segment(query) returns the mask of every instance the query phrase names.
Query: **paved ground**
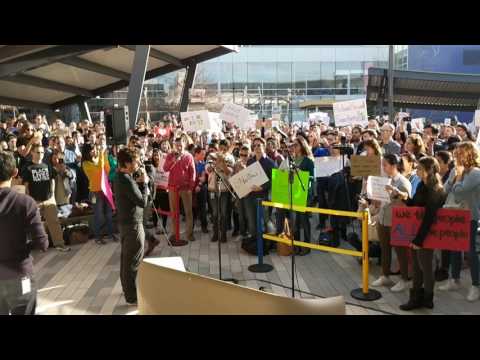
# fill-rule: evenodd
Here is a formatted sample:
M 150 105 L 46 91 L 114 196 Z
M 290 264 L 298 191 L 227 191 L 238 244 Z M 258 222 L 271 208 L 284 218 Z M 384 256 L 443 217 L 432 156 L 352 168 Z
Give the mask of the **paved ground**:
M 60 253 L 52 249 L 45 253 L 34 253 L 37 285 L 39 289 L 37 314 L 86 314 L 126 315 L 138 313 L 136 307 L 127 305 L 122 295 L 119 277 L 120 244 L 111 242 L 101 247 L 90 240 L 87 244 L 73 246 L 72 251 L 67 253 Z M 298 285 L 301 290 L 325 297 L 343 295 L 348 303 L 347 314 L 370 315 L 386 312 L 400 314 L 412 314 L 398 310 L 398 306 L 407 300 L 407 293 L 393 293 L 386 288 L 380 289 L 383 298 L 373 302 L 361 302 L 351 298 L 350 291 L 361 286 L 361 267 L 354 257 L 316 251 L 312 251 L 308 256 L 296 257 Z M 268 283 L 261 280 L 273 282 L 287 287 L 291 285 L 291 268 L 290 257 L 280 257 L 274 252 L 265 257 L 265 262 L 272 264 L 275 268 L 272 272 L 264 274 L 251 273 L 248 269 L 249 265 L 256 263 L 256 257 L 247 254 L 240 247 L 240 240 L 229 238 L 228 242 L 222 245 L 222 278 L 233 277 L 239 280 L 241 284 L 254 288 L 265 287 L 266 291 L 287 296 L 291 294 L 290 289 Z M 197 241 L 182 247 L 170 248 L 161 235 L 162 243 L 153 253 L 151 257 L 176 256 L 176 252 L 182 257 L 189 271 L 217 278 L 219 272 L 217 243 L 210 243 L 210 235 L 196 232 Z M 464 269 L 462 276 L 464 287 L 458 292 L 444 293 L 437 291 L 435 301 L 435 309 L 415 311 L 413 314 L 480 314 L 480 302 L 470 303 L 466 299 L 470 275 Z M 370 269 L 370 282 L 378 276 L 380 269 L 373 263 Z M 306 294 L 301 294 L 306 298 L 314 296 Z

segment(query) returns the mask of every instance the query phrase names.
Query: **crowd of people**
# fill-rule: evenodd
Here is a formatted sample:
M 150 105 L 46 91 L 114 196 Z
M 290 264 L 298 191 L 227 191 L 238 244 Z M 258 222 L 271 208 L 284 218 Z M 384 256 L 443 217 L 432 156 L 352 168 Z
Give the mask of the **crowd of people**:
M 476 245 L 477 226 L 480 215 L 480 156 L 469 127 L 453 120 L 449 125 L 426 123 L 418 130 L 407 116 L 397 116 L 390 121 L 386 115 L 368 119 L 368 125 L 337 127 L 318 122 L 279 125 L 279 130 L 262 126 L 245 130 L 224 122 L 222 132 L 185 132 L 180 119 L 173 115 L 166 115 L 160 122 L 148 123 L 139 118 L 136 129 L 131 129 L 126 144 L 109 144 L 104 123 L 84 120 L 67 124 L 58 119 L 50 123 L 40 114 L 30 120 L 24 115 L 0 122 L 0 152 L 12 154 L 17 170 L 12 176 L 9 186 L 23 185 L 27 193 L 37 204 L 54 248 L 60 251 L 67 251 L 59 219 L 69 216 L 73 210 L 87 203 L 94 211 L 94 239 L 100 247 L 108 241 L 122 241 L 122 284 L 127 302 L 136 303 L 135 276 L 141 258 L 150 254 L 160 241 L 158 236 L 167 228 L 172 240 L 175 235 L 175 227 L 165 214 L 158 214 L 157 209 L 181 213 L 185 222 L 183 238 L 189 242 L 196 241 L 195 228 L 198 223 L 202 233 L 209 234 L 212 242 L 226 242 L 240 237 L 243 250 L 256 254 L 258 200 L 270 200 L 272 189 L 272 169 L 288 170 L 292 160 L 299 170 L 309 172 L 307 204 L 314 207 L 344 210 L 369 209 L 379 239 L 379 258 L 382 274 L 371 286 L 388 286 L 394 292 L 406 291 L 412 278 L 409 301 L 401 306 L 404 311 L 423 307 L 432 308 L 436 281 L 448 280 L 438 289 L 442 291 L 459 290 L 461 265 L 467 260 L 471 276 L 471 285 L 467 299 L 474 302 L 480 298 L 479 267 Z M 354 243 L 347 231 L 350 220 L 342 217 L 296 213 L 291 217 L 287 210 L 265 208 L 263 221 L 265 232 L 282 234 L 286 218 L 290 222 L 295 239 L 313 243 L 312 221 L 318 222 L 316 228 L 329 242 L 329 246 L 339 246 L 343 240 Z M 468 208 L 472 213 L 470 251 L 466 253 L 433 250 L 422 247 L 437 212 L 442 207 Z M 392 180 L 387 190 L 392 201 L 385 203 L 368 199 L 366 195 L 366 178 L 349 176 L 350 155 L 381 156 L 383 174 Z M 426 215 L 410 248 L 391 246 L 392 207 L 397 205 L 426 207 Z M 270 181 L 260 186 L 253 186 L 249 194 L 241 199 L 231 196 L 228 179 L 257 161 Z M 344 157 L 345 168 L 328 177 L 315 177 L 314 158 L 323 156 Z M 395 284 L 390 276 L 397 273 L 392 267 L 392 247 L 398 263 L 400 278 Z M 293 248 L 297 255 L 308 256 L 309 248 Z M 265 242 L 263 252 L 267 253 L 273 249 L 273 243 Z M 120 236 L 116 233 L 114 223 L 116 213 Z M 7 260 L 1 253 L 0 264 Z M 152 226 L 155 231 L 144 231 Z

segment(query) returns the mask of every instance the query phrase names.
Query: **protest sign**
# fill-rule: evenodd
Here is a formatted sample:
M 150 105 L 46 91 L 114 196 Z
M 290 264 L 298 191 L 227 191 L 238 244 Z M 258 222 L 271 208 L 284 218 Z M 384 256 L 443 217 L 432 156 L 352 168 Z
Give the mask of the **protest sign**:
M 363 126 L 368 125 L 368 116 L 366 103 L 366 99 L 355 99 L 357 100 L 352 100 L 333 103 L 333 110 L 335 122 L 335 126 L 337 127 L 357 124 Z
M 222 130 L 222 121 L 219 113 L 212 112 L 208 112 L 209 123 L 207 128 L 202 129 L 202 132 L 206 130 L 212 132 L 221 132 Z
M 442 208 L 438 210 L 436 220 L 432 225 L 428 234 L 422 246 L 423 248 L 457 251 L 468 251 L 470 248 L 471 214 L 470 210 Z M 393 207 L 392 212 L 391 246 L 410 246 L 411 242 L 416 236 L 425 212 L 424 207 Z
M 257 161 L 233 176 L 229 179 L 229 181 L 234 190 L 240 198 L 242 198 L 249 194 L 253 185 L 261 186 L 262 185 L 269 181 L 269 180 L 262 167 L 258 161 Z
M 452 125 L 451 124 L 451 119 L 449 118 L 445 118 L 444 120 L 444 124 L 448 126 Z
M 209 112 L 206 110 L 199 110 L 201 111 L 182 112 L 181 117 L 183 128 L 186 132 L 191 132 L 202 131 L 209 128 Z
M 272 169 L 272 202 L 280 203 L 290 205 L 290 198 L 289 189 L 290 189 L 288 177 L 289 175 L 288 171 L 284 171 L 276 169 Z M 305 188 L 304 192 L 297 175 L 294 175 L 294 180 L 292 188 L 293 200 L 293 205 L 306 207 L 309 185 L 309 172 L 305 171 L 297 171 Z
M 390 201 L 390 197 L 385 188 L 386 186 L 391 184 L 391 180 L 390 178 L 374 176 L 369 176 L 367 180 L 367 197 L 372 200 L 375 200 L 387 203 L 391 202 Z
M 415 129 L 419 131 L 423 131 L 424 127 L 424 124 L 425 118 L 414 118 L 416 119 L 412 119 L 411 124 L 413 129 Z
M 225 121 L 234 124 L 243 129 L 247 129 L 247 128 L 256 126 L 252 119 L 250 110 L 238 105 L 231 103 L 226 103 L 223 107 L 220 113 L 220 118 Z M 253 122 L 253 126 L 252 126 L 252 122 Z
M 364 177 L 369 176 L 381 176 L 381 160 L 380 156 L 368 156 L 352 155 L 350 160 L 351 162 L 351 176 L 360 176 Z
M 315 122 L 321 122 L 328 126 L 330 122 L 330 118 L 328 114 L 329 113 L 321 112 L 317 112 L 313 113 L 310 113 L 309 116 L 309 120 Z
M 474 123 L 476 127 L 480 127 L 480 110 L 476 110 L 474 114 Z
M 315 169 L 315 178 L 322 177 L 327 177 L 332 175 L 337 172 L 341 171 L 343 167 L 342 164 L 342 158 L 340 157 L 326 156 L 328 157 L 317 157 L 314 159 Z
M 159 166 L 155 170 L 154 182 L 156 187 L 159 188 L 167 189 L 168 187 L 169 176 L 169 172 L 167 172 L 163 171 L 163 167 L 165 162 L 166 156 L 166 155 L 160 157 Z

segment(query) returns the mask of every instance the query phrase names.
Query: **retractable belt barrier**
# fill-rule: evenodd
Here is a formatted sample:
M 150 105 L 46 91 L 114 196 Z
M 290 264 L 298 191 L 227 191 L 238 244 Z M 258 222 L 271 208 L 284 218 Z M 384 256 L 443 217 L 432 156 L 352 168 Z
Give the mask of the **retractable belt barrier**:
M 355 218 L 361 220 L 362 224 L 362 251 L 357 251 L 332 247 L 293 240 L 293 246 L 304 247 L 312 249 L 357 257 L 362 257 L 362 288 L 355 289 L 351 291 L 351 296 L 357 300 L 372 301 L 381 298 L 381 293 L 375 290 L 369 289 L 369 284 L 368 223 L 369 218 L 367 211 L 357 212 L 346 211 L 326 209 L 298 206 L 294 205 L 290 209 L 290 205 L 265 201 L 258 201 L 257 206 L 257 223 L 262 216 L 263 210 L 262 206 L 271 207 L 288 210 L 292 209 L 293 211 L 314 213 Z M 273 269 L 271 265 L 263 263 L 263 239 L 274 241 L 288 245 L 292 245 L 292 240 L 269 234 L 263 234 L 263 231 L 259 231 L 257 238 L 257 248 L 258 264 L 252 265 L 253 270 L 257 266 L 266 270 L 264 271 L 252 271 L 255 272 L 267 272 Z M 262 230 L 262 227 L 257 228 Z
M 178 188 L 173 186 L 170 186 L 167 188 L 161 186 L 157 186 L 157 189 L 172 191 L 175 195 L 175 211 L 172 209 L 169 211 L 162 210 L 161 208 L 156 209 L 157 213 L 166 216 L 171 217 L 175 225 L 175 240 L 170 242 L 172 246 L 183 246 L 189 243 L 183 240 L 180 240 L 180 198 Z

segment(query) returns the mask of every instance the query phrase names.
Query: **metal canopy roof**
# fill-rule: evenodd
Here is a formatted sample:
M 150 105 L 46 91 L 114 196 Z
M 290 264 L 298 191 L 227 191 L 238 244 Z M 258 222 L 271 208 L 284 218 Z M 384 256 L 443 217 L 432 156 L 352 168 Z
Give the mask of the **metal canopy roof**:
M 423 72 L 399 70 L 394 70 L 393 79 L 394 106 L 409 108 L 414 108 L 438 110 L 468 111 L 472 111 L 476 110 L 480 97 L 480 75 Z M 388 101 L 388 70 L 381 68 L 370 68 L 368 72 L 367 101 L 371 103 L 377 103 L 382 101 Z
M 0 104 L 54 109 L 123 88 L 129 85 L 135 52 L 135 45 L 0 45 Z M 238 46 L 232 45 L 151 45 L 145 80 L 149 79 L 204 61 L 238 50 Z

